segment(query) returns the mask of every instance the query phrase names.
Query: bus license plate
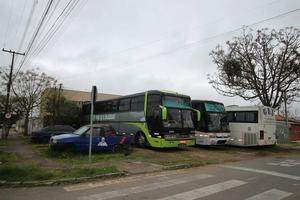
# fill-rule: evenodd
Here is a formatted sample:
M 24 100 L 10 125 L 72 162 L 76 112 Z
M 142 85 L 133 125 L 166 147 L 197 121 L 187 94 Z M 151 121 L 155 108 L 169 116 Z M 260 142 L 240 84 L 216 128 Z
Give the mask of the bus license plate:
M 185 140 L 181 140 L 181 142 L 180 140 L 178 146 L 181 147 L 186 147 L 186 141 Z

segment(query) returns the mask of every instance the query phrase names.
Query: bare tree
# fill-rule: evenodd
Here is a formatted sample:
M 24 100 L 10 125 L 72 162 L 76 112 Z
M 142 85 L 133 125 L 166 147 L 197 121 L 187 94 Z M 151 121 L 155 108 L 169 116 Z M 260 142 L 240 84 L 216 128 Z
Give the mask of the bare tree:
M 9 78 L 9 71 L 7 67 L 7 69 L 3 68 L 0 72 L 0 119 L 0 123 L 2 127 L 2 131 L 1 136 L 2 139 L 7 139 L 8 135 L 10 129 L 12 124 L 16 123 L 17 120 L 21 117 L 23 112 L 22 108 L 19 103 L 18 98 L 14 96 L 10 96 L 7 106 L 7 100 L 6 91 Z M 11 118 L 6 119 L 5 114 L 5 107 L 8 106 L 7 109 L 11 114 Z
M 292 27 L 288 27 L 279 31 L 266 29 L 257 30 L 256 34 L 253 34 L 253 31 L 245 29 L 242 35 L 238 37 L 234 37 L 232 41 L 227 41 L 227 52 L 219 45 L 210 53 L 215 64 L 217 64 L 218 72 L 212 76 L 208 75 L 209 83 L 221 94 L 227 96 L 238 96 L 246 100 L 259 100 L 263 105 L 270 106 L 277 109 L 282 104 L 284 96 L 286 93 L 288 102 L 294 101 L 296 97 L 299 97 L 300 83 L 300 29 Z
M 25 124 L 25 128 L 24 135 L 28 135 L 28 130 L 29 116 L 32 111 L 40 105 L 41 101 L 41 97 L 44 90 L 49 87 L 53 87 L 56 83 L 56 80 L 42 72 L 40 72 L 38 68 L 34 69 L 28 70 L 25 72 L 20 72 L 18 76 L 16 78 L 12 88 L 14 95 L 19 98 L 19 103 L 23 108 L 24 112 Z

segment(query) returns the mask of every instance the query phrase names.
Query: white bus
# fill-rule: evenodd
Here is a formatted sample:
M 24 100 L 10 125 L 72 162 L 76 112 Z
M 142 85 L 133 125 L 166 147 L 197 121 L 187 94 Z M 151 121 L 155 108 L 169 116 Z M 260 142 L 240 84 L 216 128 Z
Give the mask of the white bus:
M 230 144 L 237 146 L 255 146 L 272 145 L 276 144 L 276 138 L 275 134 L 276 128 L 276 124 L 274 112 L 272 108 L 264 106 L 226 106 L 227 115 L 227 119 L 228 119 L 231 136 Z
M 201 112 L 201 117 L 199 123 L 194 117 L 194 124 L 195 128 L 196 144 L 199 145 L 224 145 L 229 143 L 230 137 L 229 127 L 227 118 L 225 110 L 223 103 L 207 100 L 192 100 L 192 107 L 197 110 Z

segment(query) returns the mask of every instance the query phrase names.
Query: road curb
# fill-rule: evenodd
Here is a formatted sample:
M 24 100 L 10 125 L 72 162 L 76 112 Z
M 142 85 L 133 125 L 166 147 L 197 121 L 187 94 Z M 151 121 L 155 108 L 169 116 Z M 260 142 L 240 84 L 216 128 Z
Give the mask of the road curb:
M 51 186 L 68 184 L 81 183 L 93 180 L 102 179 L 106 179 L 110 178 L 117 177 L 127 176 L 128 174 L 124 172 L 118 172 L 116 173 L 112 173 L 87 177 L 68 178 L 62 179 L 53 180 L 41 181 L 4 181 L 0 180 L 0 187 L 30 187 L 47 186 Z

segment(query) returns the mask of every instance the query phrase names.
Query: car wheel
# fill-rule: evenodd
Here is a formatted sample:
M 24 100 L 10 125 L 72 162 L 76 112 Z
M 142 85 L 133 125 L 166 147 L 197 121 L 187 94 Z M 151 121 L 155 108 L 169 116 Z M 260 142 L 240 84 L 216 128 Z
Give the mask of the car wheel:
M 64 151 L 69 152 L 74 152 L 75 150 L 75 146 L 72 144 L 66 144 L 63 149 Z
M 146 148 L 148 146 L 148 142 L 146 136 L 142 133 L 138 133 L 136 139 L 136 143 L 138 146 L 142 148 Z
M 120 151 L 121 149 L 120 145 L 117 144 L 113 145 L 111 152 L 112 151 L 114 153 L 116 153 Z

